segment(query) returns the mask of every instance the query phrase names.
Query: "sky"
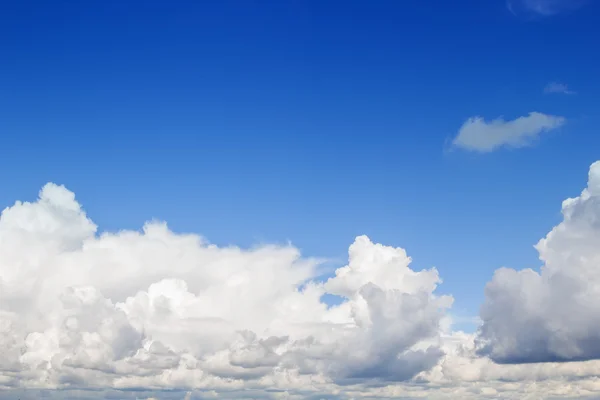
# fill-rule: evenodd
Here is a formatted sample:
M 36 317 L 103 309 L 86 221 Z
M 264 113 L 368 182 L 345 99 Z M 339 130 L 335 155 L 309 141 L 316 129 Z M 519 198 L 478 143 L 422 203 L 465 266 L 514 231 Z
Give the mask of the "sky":
M 600 135 L 598 56 L 600 3 L 593 0 L 383 1 L 236 0 L 216 1 L 28 1 L 4 1 L 0 6 L 0 250 L 0 349 L 7 355 L 0 365 L 0 399 L 50 397 L 170 399 L 223 398 L 553 398 L 597 396 L 600 390 L 600 336 L 594 333 L 600 313 L 600 224 Z

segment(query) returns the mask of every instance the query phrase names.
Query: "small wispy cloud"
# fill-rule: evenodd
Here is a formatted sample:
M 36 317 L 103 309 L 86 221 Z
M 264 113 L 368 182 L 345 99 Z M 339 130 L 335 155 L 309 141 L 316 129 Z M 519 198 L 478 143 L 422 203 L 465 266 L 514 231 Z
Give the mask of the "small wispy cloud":
M 453 141 L 452 146 L 475 152 L 488 153 L 503 147 L 521 148 L 532 144 L 541 134 L 561 127 L 566 121 L 565 117 L 554 116 L 536 112 L 532 112 L 527 115 L 508 121 L 501 118 L 494 119 L 488 122 L 483 117 L 473 117 L 468 119 L 462 126 Z
M 576 92 L 570 89 L 566 84 L 555 82 L 551 82 L 545 86 L 544 91 L 545 94 L 562 94 L 571 95 L 576 94 Z
M 507 0 L 506 5 L 510 12 L 517 16 L 528 15 L 535 15 L 543 17 L 547 17 L 559 14 L 564 12 L 576 10 L 589 2 L 589 0 Z

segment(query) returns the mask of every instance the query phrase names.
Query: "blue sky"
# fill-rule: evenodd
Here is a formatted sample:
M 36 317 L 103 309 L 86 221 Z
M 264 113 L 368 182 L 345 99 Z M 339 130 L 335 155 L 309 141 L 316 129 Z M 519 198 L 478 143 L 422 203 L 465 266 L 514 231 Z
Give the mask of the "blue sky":
M 595 49 L 600 38 L 600 4 L 591 2 L 583 9 L 545 17 L 511 13 L 504 1 L 420 1 L 411 3 L 386 1 L 290 1 L 161 2 L 157 1 L 99 2 L 34 1 L 4 2 L 0 14 L 2 61 L 0 65 L 0 178 L 0 205 L 9 206 L 17 199 L 33 199 L 41 186 L 50 181 L 68 186 L 102 230 L 137 229 L 152 217 L 167 221 L 172 230 L 200 232 L 216 244 L 294 243 L 306 254 L 332 258 L 332 268 L 346 263 L 348 244 L 363 233 L 376 242 L 407 248 L 416 269 L 437 266 L 444 281 L 440 291 L 455 295 L 454 314 L 477 316 L 485 285 L 497 267 L 539 267 L 534 244 L 560 221 L 560 201 L 578 194 L 585 185 L 588 166 L 598 158 L 599 58 Z M 565 125 L 541 137 L 532 147 L 499 149 L 485 154 L 452 148 L 449 144 L 469 117 L 514 119 L 534 111 L 566 118 Z M 553 81 L 566 85 L 577 94 L 545 93 L 544 88 Z

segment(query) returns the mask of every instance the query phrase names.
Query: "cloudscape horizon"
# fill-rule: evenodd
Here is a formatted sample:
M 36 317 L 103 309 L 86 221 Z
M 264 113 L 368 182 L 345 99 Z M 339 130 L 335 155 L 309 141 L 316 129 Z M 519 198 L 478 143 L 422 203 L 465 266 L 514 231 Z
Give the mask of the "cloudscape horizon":
M 600 160 L 590 167 L 588 185 L 579 196 L 563 201 L 563 220 L 536 245 L 544 265 L 540 271 L 499 268 L 485 288 L 486 298 L 481 310 L 481 326 L 475 334 L 452 330 L 452 296 L 435 294 L 441 279 L 436 269 L 415 271 L 405 250 L 372 242 L 367 236 L 358 236 L 348 249 L 348 263 L 327 280 L 316 280 L 319 260 L 305 257 L 293 246 L 263 244 L 249 249 L 215 246 L 197 234 L 172 232 L 164 222 L 148 222 L 141 231 L 101 232 L 67 188 L 48 182 L 35 202 L 19 201 L 3 210 L 0 220 L 0 350 L 3 355 L 0 376 L 6 399 L 25 389 L 50 393 L 62 390 L 83 390 L 86 398 L 102 398 L 109 389 L 128 399 L 144 387 L 173 398 L 172 390 L 202 398 L 221 391 L 232 397 L 335 397 L 522 398 L 533 393 L 544 397 L 600 393 L 597 371 L 600 367 L 600 341 L 595 328 L 600 311 L 600 277 L 594 268 L 600 258 Z M 341 304 L 329 305 L 323 301 L 324 294 L 342 297 Z
M 0 1 L 0 400 L 359 400 L 389 399 L 476 400 L 592 400 L 600 397 L 600 87 L 599 78 L 600 0 L 421 0 L 268 0 L 168 1 L 164 0 Z

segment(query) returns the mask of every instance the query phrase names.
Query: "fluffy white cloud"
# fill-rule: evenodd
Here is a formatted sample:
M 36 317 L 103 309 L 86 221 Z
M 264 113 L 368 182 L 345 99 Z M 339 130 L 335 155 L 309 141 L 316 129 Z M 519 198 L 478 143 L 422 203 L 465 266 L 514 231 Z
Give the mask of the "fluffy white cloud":
M 474 117 L 470 118 L 463 124 L 453 142 L 453 146 L 476 152 L 490 152 L 502 147 L 510 147 L 517 148 L 526 146 L 531 144 L 543 133 L 559 128 L 566 122 L 566 118 L 533 112 L 528 115 L 514 120 L 505 121 L 502 117 L 488 122 L 481 117 Z
M 349 264 L 325 283 L 315 281 L 317 261 L 302 257 L 294 246 L 265 246 L 246 250 L 234 247 L 218 248 L 197 235 L 173 233 L 162 223 L 148 223 L 141 232 L 126 231 L 96 235 L 97 228 L 66 188 L 48 183 L 35 203 L 19 202 L 1 212 L 0 229 L 0 386 L 38 388 L 173 388 L 240 389 L 249 385 L 266 385 L 269 380 L 289 379 L 350 385 L 369 381 L 392 382 L 408 380 L 437 364 L 443 352 L 434 339 L 439 336 L 442 319 L 453 298 L 433 294 L 440 279 L 436 270 L 415 272 L 409 268 L 410 259 L 403 250 L 374 244 L 366 237 L 358 237 L 350 248 Z M 327 292 L 346 298 L 339 306 L 328 307 L 320 298 Z
M 527 15 L 532 14 L 547 17 L 555 15 L 567 11 L 571 11 L 579 8 L 586 4 L 590 0 L 507 0 L 507 7 L 514 15 Z
M 375 244 L 362 235 L 349 248 L 349 262 L 324 283 L 315 280 L 318 261 L 303 257 L 293 246 L 265 246 L 249 249 L 215 247 L 197 235 L 172 233 L 163 223 L 148 223 L 141 232 L 97 233 L 97 229 L 67 189 L 49 183 L 34 203 L 18 203 L 2 212 L 0 223 L 0 400 L 49 398 L 186 400 L 211 398 L 302 399 L 404 398 L 409 399 L 508 399 L 597 398 L 600 394 L 600 361 L 548 362 L 585 359 L 582 354 L 595 354 L 599 277 L 594 268 L 600 260 L 600 163 L 591 167 L 588 188 L 578 197 L 564 202 L 565 220 L 537 246 L 546 265 L 541 272 L 500 270 L 490 284 L 482 313 L 483 325 L 479 335 L 453 332 L 446 312 L 453 298 L 434 294 L 440 281 L 436 269 L 415 271 L 410 268 L 411 260 L 403 249 Z M 326 292 L 346 299 L 338 306 L 328 307 L 321 299 Z M 505 364 L 515 362 L 545 361 L 537 364 Z
M 562 206 L 563 221 L 538 243 L 536 247 L 544 264 L 539 272 L 529 269 L 518 271 L 506 268 L 496 271 L 493 279 L 486 287 L 486 300 L 480 313 L 483 323 L 481 330 L 481 352 L 502 363 L 520 363 L 600 359 L 600 332 L 597 328 L 600 324 L 600 162 L 596 162 L 590 168 L 587 188 L 578 197 L 565 200 Z
M 568 85 L 556 82 L 552 82 L 548 84 L 547 84 L 545 88 L 544 89 L 544 93 L 549 94 L 564 94 L 569 95 L 576 94 L 576 92 L 572 91 L 568 86 Z

